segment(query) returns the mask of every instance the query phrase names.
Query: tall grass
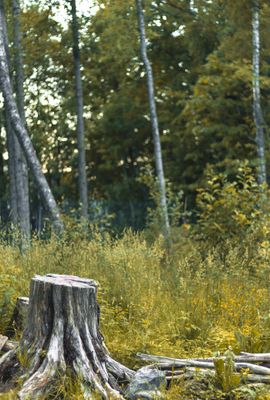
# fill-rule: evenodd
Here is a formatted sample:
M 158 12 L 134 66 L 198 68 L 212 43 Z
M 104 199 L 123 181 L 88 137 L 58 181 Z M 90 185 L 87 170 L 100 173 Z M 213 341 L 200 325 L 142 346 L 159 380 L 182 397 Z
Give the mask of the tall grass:
M 270 350 L 269 270 L 265 267 L 269 252 L 265 253 L 264 267 L 254 272 L 250 266 L 254 261 L 241 245 L 237 246 L 228 242 L 220 248 L 213 247 L 205 255 L 204 244 L 188 237 L 184 238 L 179 231 L 174 233 L 174 242 L 169 252 L 163 245 L 162 238 L 158 238 L 149 244 L 143 235 L 128 231 L 120 238 L 116 239 L 108 234 L 95 233 L 90 240 L 77 232 L 68 233 L 60 240 L 53 238 L 46 242 L 34 240 L 30 248 L 22 255 L 17 248 L 0 243 L 0 331 L 4 331 L 9 320 L 17 296 L 28 295 L 30 279 L 36 274 L 56 273 L 65 274 L 72 274 L 95 279 L 100 283 L 98 296 L 101 307 L 101 329 L 109 349 L 117 359 L 132 367 L 137 366 L 136 352 L 146 352 L 180 357 L 209 355 L 218 350 L 223 352 L 230 344 L 236 352 L 241 350 L 250 351 Z M 224 259 L 224 246 L 226 246 L 226 256 Z
M 131 367 L 139 367 L 136 352 L 145 352 L 180 357 L 208 356 L 217 351 L 224 352 L 230 345 L 234 352 L 245 351 L 253 352 L 270 351 L 270 244 L 269 191 L 262 196 L 262 190 L 245 165 L 241 170 L 237 182 L 229 182 L 220 175 L 208 178 L 208 187 L 200 192 L 198 200 L 201 211 L 199 220 L 195 228 L 185 223 L 181 229 L 173 228 L 170 248 L 166 246 L 158 235 L 159 227 L 158 218 L 151 218 L 151 229 L 138 234 L 127 230 L 119 239 L 107 233 L 92 229 L 90 238 L 86 230 L 72 223 L 61 239 L 53 238 L 47 241 L 33 240 L 30 246 L 22 253 L 19 248 L 0 239 L 0 333 L 4 331 L 10 319 L 17 296 L 28 296 L 30 279 L 36 274 L 59 273 L 92 278 L 99 282 L 98 300 L 101 306 L 101 329 L 108 347 L 115 358 Z M 169 399 L 193 399 L 190 391 L 185 396 L 185 388 L 173 387 Z M 208 394 L 203 398 L 208 399 L 226 398 L 222 394 Z M 67 394 L 67 398 L 80 399 L 78 390 L 76 395 Z M 64 392 L 69 384 L 69 380 L 61 386 Z M 270 398 L 269 394 L 259 398 L 265 400 Z

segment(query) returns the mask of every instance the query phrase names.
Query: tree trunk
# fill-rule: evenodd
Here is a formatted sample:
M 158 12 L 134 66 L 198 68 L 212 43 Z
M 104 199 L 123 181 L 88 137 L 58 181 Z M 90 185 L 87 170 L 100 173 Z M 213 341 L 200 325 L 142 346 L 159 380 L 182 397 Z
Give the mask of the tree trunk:
M 253 43 L 253 111 L 254 121 L 256 128 L 256 140 L 258 163 L 258 182 L 261 184 L 265 183 L 267 178 L 265 156 L 264 128 L 265 124 L 261 107 L 260 92 L 260 13 L 259 0 L 255 0 L 252 12 Z
M 15 162 L 16 158 L 15 135 L 12 128 L 8 112 L 5 106 L 5 126 L 7 137 L 8 161 L 9 183 L 10 205 L 10 216 L 11 222 L 14 227 L 17 226 L 18 222 L 17 195 L 16 186 L 16 167 Z
M 27 239 L 29 239 L 31 234 L 30 221 L 29 191 L 28 178 L 28 170 L 25 158 L 21 148 L 15 137 L 16 155 L 16 181 L 17 205 L 18 219 L 22 235 Z M 14 30 L 15 63 L 16 94 L 18 110 L 22 121 L 23 125 L 26 126 L 25 118 L 24 103 L 23 74 L 23 66 L 21 42 L 20 15 L 20 7 L 19 0 L 13 0 L 12 5 L 13 10 Z
M 93 393 L 98 393 L 100 397 L 104 399 L 121 398 L 121 391 L 118 385 L 122 382 L 129 382 L 135 373 L 111 358 L 106 347 L 103 342 L 103 338 L 99 331 L 98 319 L 99 309 L 96 299 L 97 284 L 92 280 L 79 278 L 73 276 L 49 274 L 45 276 L 36 276 L 31 280 L 28 320 L 19 348 L 6 353 L 0 360 L 0 378 L 3 382 L 7 382 L 14 376 L 21 377 L 23 385 L 18 395 L 19 399 L 36 399 L 43 398 L 50 393 L 58 378 L 62 375 L 71 370 L 74 376 L 78 377 L 81 382 L 85 398 L 92 398 Z M 28 361 L 25 369 L 21 364 L 19 354 L 23 354 Z
M 77 134 L 78 156 L 78 173 L 80 200 L 81 215 L 83 219 L 88 220 L 88 201 L 87 178 L 86 168 L 85 151 L 85 134 L 84 130 L 83 107 L 83 91 L 82 87 L 81 66 L 80 60 L 79 37 L 79 33 L 77 17 L 76 4 L 76 0 L 71 0 L 72 27 L 73 41 L 73 56 L 74 60 L 75 82 L 76 97 L 77 115 Z
M 6 181 L 5 167 L 5 163 L 3 155 L 4 151 L 3 148 L 3 144 L 1 140 L 0 138 L 0 216 L 2 224 L 5 220 L 5 205 Z M 0 129 L 2 128 L 3 124 L 2 115 L 4 114 L 0 112 Z
M 16 150 L 16 138 L 12 128 L 8 112 L 6 107 L 4 107 L 5 121 L 5 126 L 7 137 L 8 163 L 9 181 L 10 203 L 10 215 L 11 221 L 13 226 L 17 226 L 18 220 L 17 194 L 16 187 L 16 161 L 17 157 Z M 0 22 L 3 28 L 4 32 L 4 45 L 7 57 L 7 61 L 9 72 L 10 74 L 10 57 L 8 44 L 7 37 L 7 32 L 5 20 L 4 16 L 5 14 L 4 7 L 4 3 L 2 0 L 0 3 L 1 12 L 0 17 L 1 17 Z
M 29 305 L 29 298 L 27 297 L 18 297 L 16 303 L 11 319 L 7 328 L 6 329 L 5 334 L 10 338 L 14 336 L 15 336 L 16 332 L 21 331 L 23 331 L 26 326 L 27 317 L 28 313 Z
M 22 151 L 12 127 L 9 114 L 5 106 L 5 117 L 7 137 L 7 144 L 9 156 L 8 165 L 9 169 L 10 185 L 11 222 L 16 228 L 18 225 L 23 238 L 28 240 L 30 237 L 30 216 L 29 205 L 28 182 L 28 175 L 27 166 Z M 5 35 L 5 49 L 7 58 L 9 73 L 10 71 L 10 59 L 7 36 L 7 31 L 4 16 L 4 6 L 2 1 L 1 4 L 1 14 L 2 16 L 1 21 Z M 17 70 L 18 59 L 15 63 Z M 17 41 L 15 37 L 15 44 Z
M 158 177 L 160 197 L 160 205 L 162 216 L 163 230 L 165 237 L 168 237 L 170 232 L 170 228 L 167 207 L 166 193 L 166 189 L 162 157 L 162 153 L 159 130 L 157 113 L 156 109 L 154 89 L 154 82 L 151 64 L 148 58 L 147 52 L 146 41 L 145 25 L 144 18 L 144 14 L 141 0 L 136 0 L 138 17 L 138 22 L 140 34 L 140 38 L 141 54 L 142 58 L 145 68 L 147 78 L 148 94 L 150 109 L 150 115 L 151 119 L 153 140 L 154 144 L 155 160 L 157 177 Z
M 5 104 L 13 129 L 24 152 L 28 165 L 31 170 L 45 206 L 50 214 L 52 222 L 56 231 L 60 231 L 64 228 L 60 218 L 60 213 L 49 186 L 43 173 L 34 148 L 32 144 L 31 140 L 19 114 L 16 103 L 14 99 L 11 84 L 8 67 L 6 51 L 5 50 L 5 41 L 7 41 L 2 22 L 0 25 L 0 87 L 4 97 Z M 0 11 L 1 20 L 4 21 L 3 8 L 1 7 Z M 0 0 L 0 5 L 3 5 L 3 0 Z

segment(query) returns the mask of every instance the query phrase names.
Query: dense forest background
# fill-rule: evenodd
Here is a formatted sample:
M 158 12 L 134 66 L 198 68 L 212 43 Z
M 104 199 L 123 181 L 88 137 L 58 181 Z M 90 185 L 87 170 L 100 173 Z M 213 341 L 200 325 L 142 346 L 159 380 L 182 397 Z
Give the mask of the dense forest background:
M 252 108 L 252 1 L 161 0 L 153 1 L 146 0 L 144 4 L 147 35 L 148 55 L 152 64 L 155 86 L 165 172 L 171 203 L 179 203 L 178 223 L 188 223 L 196 218 L 198 190 L 209 184 L 209 175 L 222 174 L 230 181 L 234 180 L 243 164 L 255 173 L 257 165 L 256 132 Z M 119 231 L 126 227 L 141 229 L 145 226 L 147 209 L 154 206 L 153 184 L 154 158 L 145 71 L 141 60 L 136 5 L 133 0 L 96 1 L 85 14 L 81 12 L 79 19 L 84 108 L 86 157 L 90 218 L 105 220 L 107 215 L 114 215 L 113 224 Z M 28 129 L 50 186 L 63 212 L 76 216 L 79 208 L 77 181 L 76 108 L 74 91 L 71 18 L 68 7 L 66 17 L 59 20 L 59 2 L 28 1 L 21 4 L 21 21 L 26 119 Z M 269 140 L 267 127 L 270 121 L 269 92 L 270 59 L 269 32 L 270 5 L 265 1 L 260 3 L 261 64 L 261 103 L 265 122 L 266 162 L 269 167 Z M 5 223 L 10 219 L 10 195 L 4 106 L 1 102 L 0 171 L 0 207 L 1 221 Z M 35 186 L 30 178 L 31 222 L 34 229 L 43 229 L 45 214 Z M 11 54 L 11 65 L 14 72 L 16 52 L 13 45 L 13 28 L 11 6 L 7 1 L 6 12 Z

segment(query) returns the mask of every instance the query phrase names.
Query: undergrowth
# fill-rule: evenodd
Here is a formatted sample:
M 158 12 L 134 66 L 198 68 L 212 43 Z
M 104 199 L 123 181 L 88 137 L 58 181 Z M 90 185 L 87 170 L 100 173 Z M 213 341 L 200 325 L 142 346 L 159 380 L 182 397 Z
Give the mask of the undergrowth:
M 32 240 L 31 246 L 22 253 L 15 247 L 0 241 L 0 332 L 4 332 L 11 316 L 16 297 L 28 295 L 30 279 L 36 274 L 56 273 L 77 275 L 94 279 L 99 282 L 98 298 L 101 308 L 101 330 L 105 338 L 105 342 L 114 358 L 132 368 L 141 366 L 135 356 L 137 352 L 176 357 L 199 357 L 210 356 L 217 351 L 224 352 L 230 345 L 234 353 L 241 351 L 254 352 L 270 352 L 270 245 L 269 241 L 270 221 L 267 213 L 254 205 L 254 219 L 251 214 L 250 195 L 246 201 L 248 209 L 241 197 L 247 199 L 247 191 L 255 191 L 254 197 L 257 203 L 258 189 L 250 177 L 238 185 L 226 182 L 221 184 L 217 178 L 208 181 L 213 185 L 211 197 L 206 190 L 200 194 L 200 206 L 207 208 L 196 227 L 184 225 L 172 231 L 170 248 L 166 248 L 160 235 L 149 241 L 149 232 L 135 233 L 127 230 L 121 237 L 115 238 L 111 234 L 92 229 L 91 238 L 79 229 L 69 228 L 61 239 L 52 238 L 46 241 Z M 178 399 L 192 399 L 191 393 L 185 394 L 186 388 L 173 385 L 165 398 Z M 228 198 L 231 199 L 233 209 L 228 217 Z M 268 394 L 261 394 L 261 399 L 270 398 Z M 214 235 L 213 226 L 215 222 L 217 226 Z M 227 214 L 227 220 L 222 213 Z
M 222 249 L 214 248 L 204 257 L 204 244 L 189 237 L 184 238 L 180 231 L 174 233 L 174 242 L 169 253 L 163 246 L 162 238 L 158 238 L 149 245 L 142 234 L 137 234 L 127 231 L 119 240 L 97 232 L 91 240 L 68 236 L 59 240 L 52 239 L 46 242 L 33 241 L 31 247 L 22 255 L 12 246 L 0 244 L 0 266 L 1 270 L 0 293 L 0 306 L 1 312 L 0 331 L 4 332 L 11 315 L 17 295 L 28 295 L 30 278 L 34 275 L 50 273 L 71 274 L 93 278 L 99 282 L 98 300 L 101 306 L 101 329 L 108 347 L 116 359 L 131 367 L 139 367 L 136 357 L 136 352 L 143 352 L 178 357 L 199 357 L 212 355 L 217 350 L 224 351 L 231 345 L 234 352 L 245 351 L 255 352 L 270 351 L 270 340 L 269 271 L 266 267 L 269 254 L 264 251 L 265 261 L 264 267 L 254 272 L 252 266 L 253 262 L 241 244 L 235 246 L 228 242 L 224 243 Z M 221 253 L 226 245 L 226 261 Z

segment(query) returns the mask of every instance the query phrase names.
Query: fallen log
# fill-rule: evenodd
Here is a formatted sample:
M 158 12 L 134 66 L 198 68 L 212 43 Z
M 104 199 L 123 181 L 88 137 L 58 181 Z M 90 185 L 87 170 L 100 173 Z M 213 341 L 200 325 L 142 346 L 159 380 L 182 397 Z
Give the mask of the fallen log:
M 103 341 L 103 337 L 99 331 L 98 320 L 98 305 L 96 299 L 97 285 L 95 281 L 72 276 L 49 274 L 45 276 L 35 276 L 31 281 L 28 319 L 19 347 L 10 351 L 0 358 L 0 381 L 7 382 L 14 376 L 23 383 L 18 395 L 18 399 L 40 399 L 49 394 L 56 380 L 62 375 L 71 370 L 74 376 L 78 377 L 82 383 L 85 398 L 92 398 L 94 392 L 104 399 L 122 398 L 120 386 L 120 382 L 128 382 L 132 379 L 134 372 L 116 361 L 112 359 Z M 22 354 L 24 360 L 22 364 Z
M 245 352 L 241 352 L 240 355 L 256 357 L 256 356 L 261 357 L 268 357 L 266 358 L 270 359 L 270 353 L 253 353 Z
M 175 370 L 191 366 L 198 368 L 205 369 L 215 369 L 215 365 L 214 362 L 206 362 L 191 360 L 187 360 L 184 362 L 175 362 L 159 363 L 161 364 L 156 363 L 151 365 L 148 365 L 148 368 L 152 369 L 156 369 L 157 368 L 161 370 Z M 267 368 L 263 366 L 259 366 L 255 364 L 247 363 L 235 363 L 235 369 L 236 371 L 240 371 L 244 369 L 248 369 L 252 372 L 256 374 L 263 375 L 270 375 L 270 368 Z
M 161 356 L 152 355 L 140 353 L 136 353 L 136 357 L 146 362 L 159 363 L 175 362 L 184 363 L 189 361 L 208 362 L 214 362 L 215 357 L 203 358 L 194 358 L 184 359 Z M 255 354 L 251 353 L 241 353 L 235 356 L 235 362 L 260 363 L 266 363 L 270 364 L 270 353 L 259 353 Z M 224 356 L 220 358 L 227 358 Z
M 216 376 L 215 365 L 215 361 L 218 358 L 198 359 L 182 359 L 138 353 L 136 356 L 144 361 L 150 361 L 153 363 L 145 367 L 151 369 L 159 369 L 165 372 L 167 381 L 169 382 L 176 379 L 191 379 L 197 376 L 199 376 L 207 378 Z M 245 373 L 243 376 L 243 382 L 250 383 L 257 383 L 270 384 L 270 368 L 261 365 L 257 365 L 256 362 L 262 363 L 263 361 L 267 360 L 270 354 L 266 353 L 267 354 L 260 353 L 256 354 L 248 353 L 241 353 L 241 356 L 235 356 L 234 363 L 234 368 L 236 372 L 240 373 L 245 369 Z M 226 356 L 218 357 L 225 361 L 226 361 Z M 243 362 L 243 360 L 247 360 L 250 362 Z
M 239 358 L 244 358 L 249 360 L 253 362 L 269 363 L 270 365 L 270 353 L 250 353 L 242 352 L 241 351 L 240 356 L 236 357 Z

